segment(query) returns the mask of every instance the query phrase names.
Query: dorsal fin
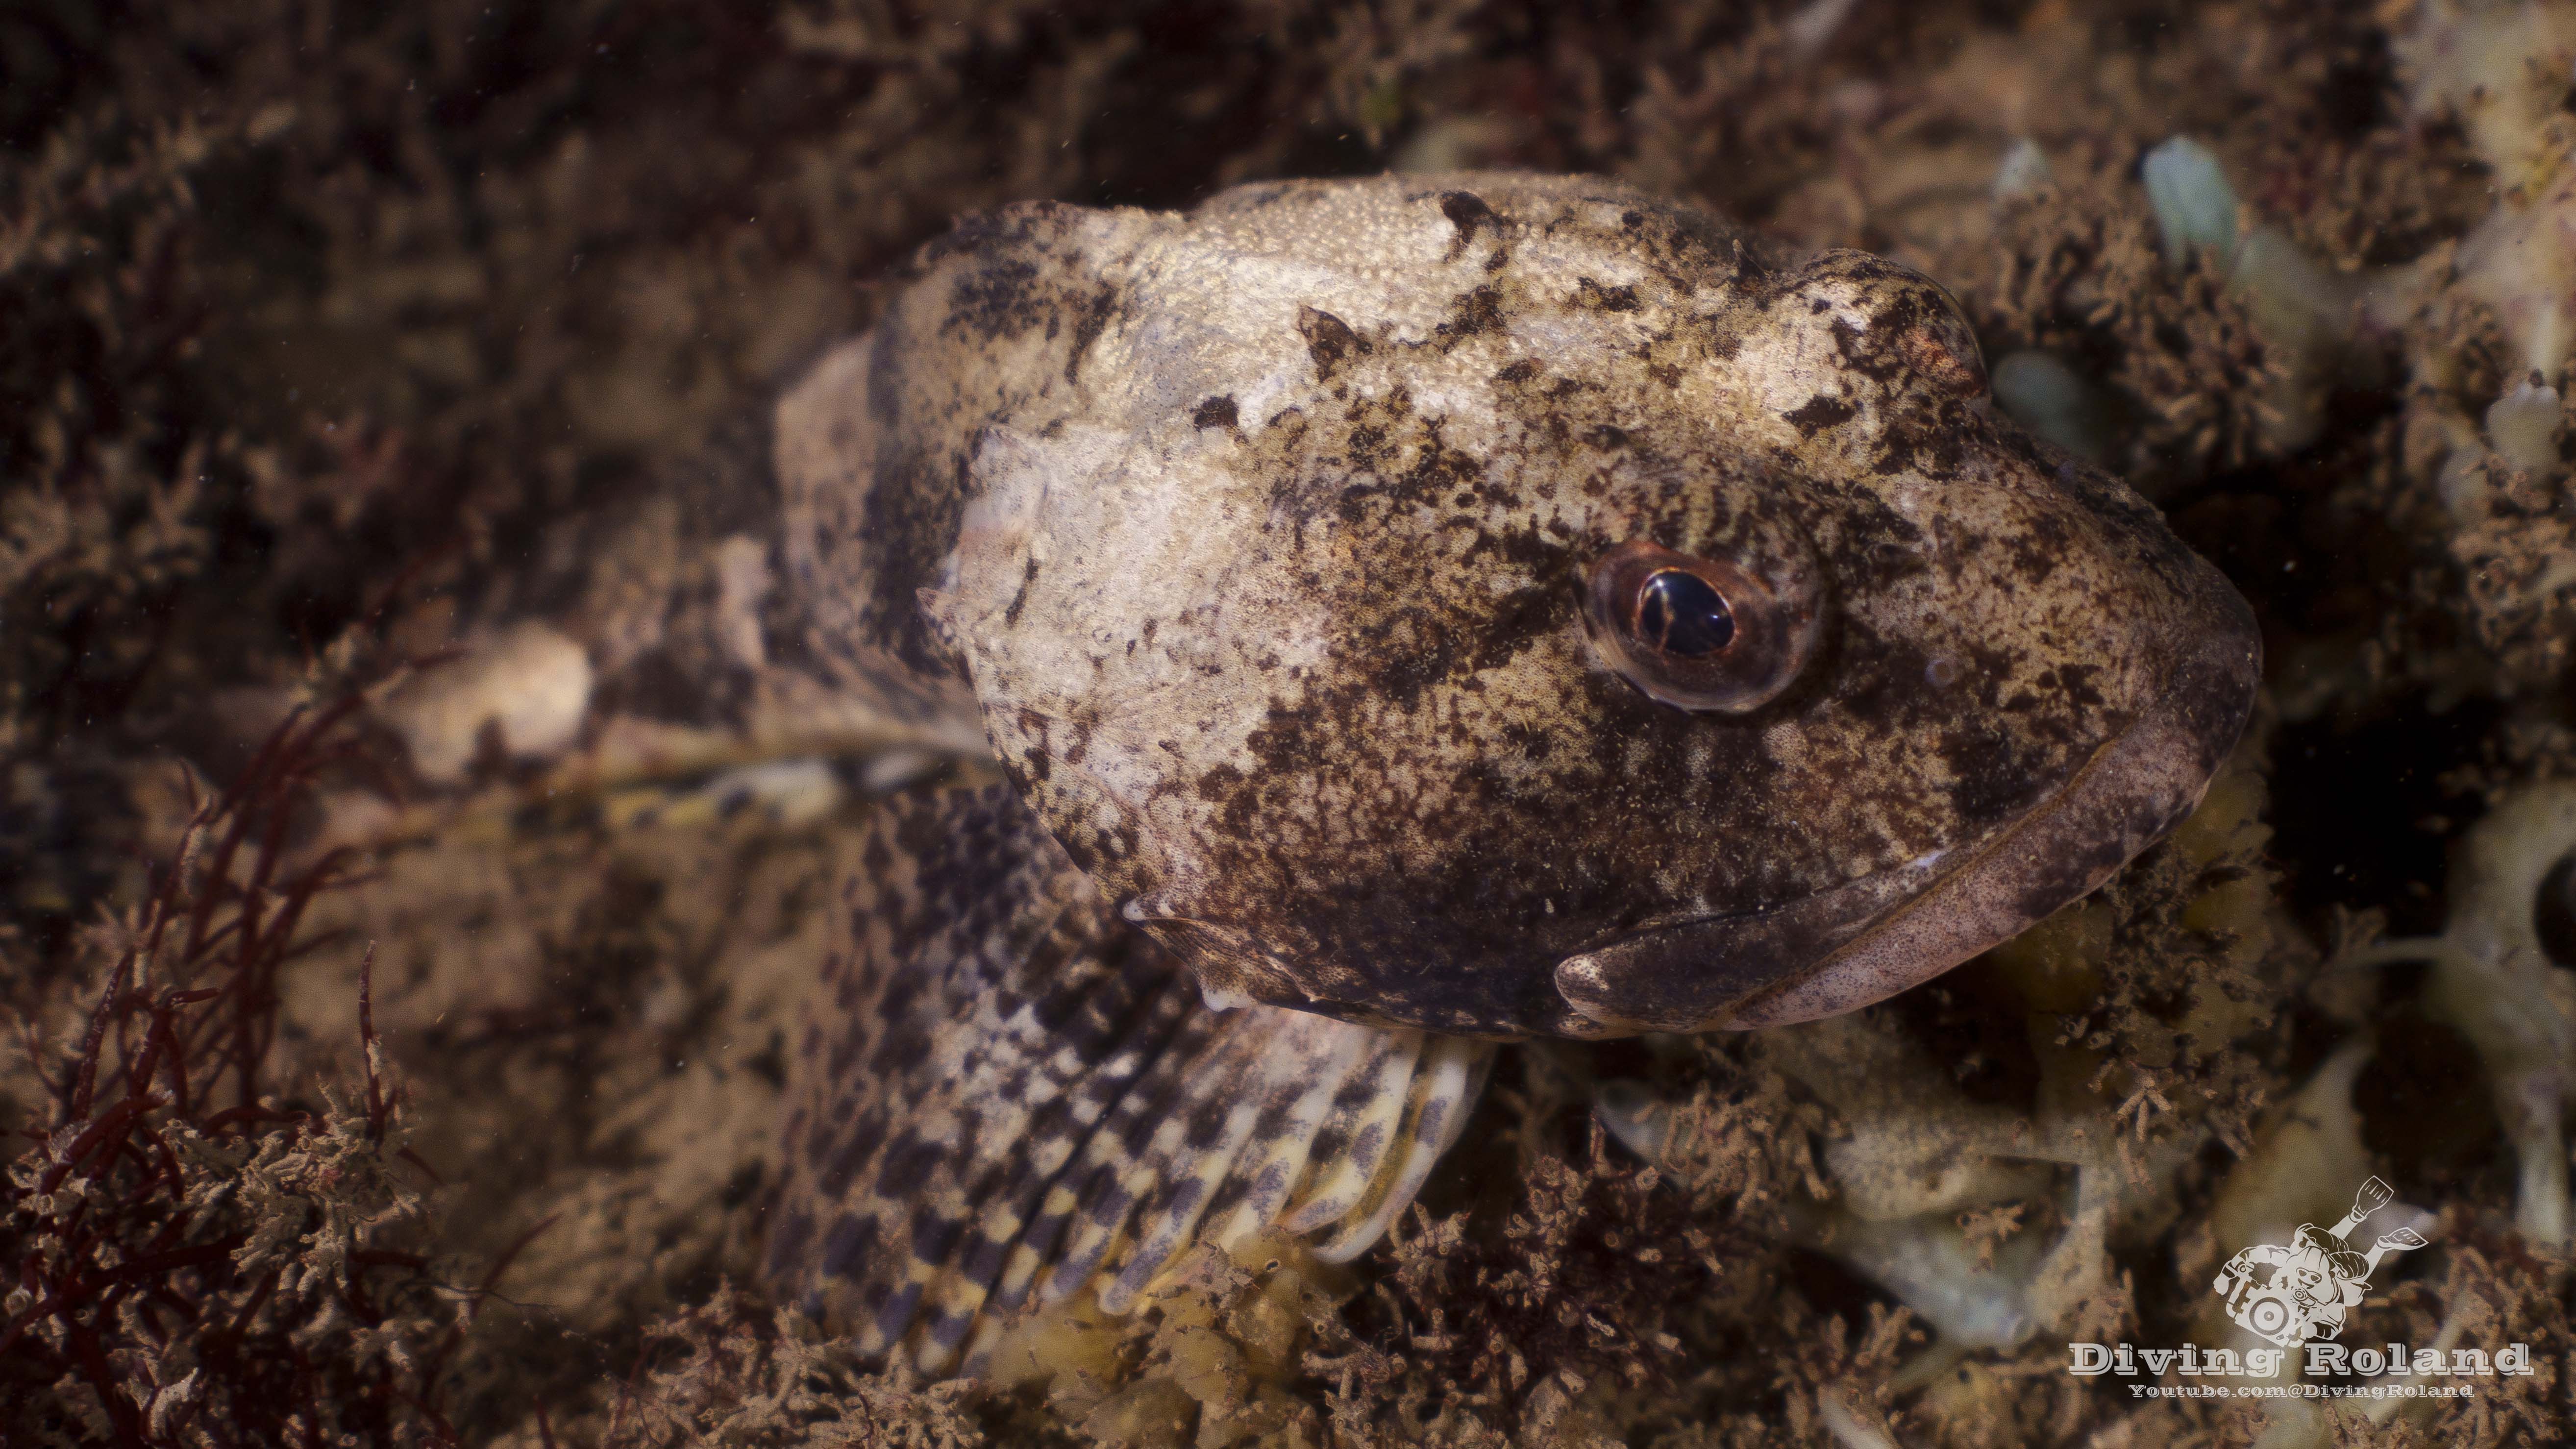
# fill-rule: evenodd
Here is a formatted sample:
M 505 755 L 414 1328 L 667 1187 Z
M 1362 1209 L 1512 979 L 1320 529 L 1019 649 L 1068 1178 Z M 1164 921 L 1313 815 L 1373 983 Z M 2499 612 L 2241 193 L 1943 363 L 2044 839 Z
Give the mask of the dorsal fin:
M 1115 912 L 1005 785 L 899 796 L 884 803 L 847 890 L 842 947 L 825 962 L 790 1071 L 782 1192 L 767 1251 L 772 1288 L 879 1358 L 906 1355 L 927 1374 L 968 1371 L 1013 1315 L 1096 1285 L 1104 1310 L 1124 1313 L 1194 1241 L 1233 1244 L 1275 1224 L 1315 1236 L 1322 1254 L 1348 1259 L 1373 1243 L 1459 1131 L 1493 1053 L 1490 1045 L 1264 1007 L 1212 1011 L 1179 961 Z

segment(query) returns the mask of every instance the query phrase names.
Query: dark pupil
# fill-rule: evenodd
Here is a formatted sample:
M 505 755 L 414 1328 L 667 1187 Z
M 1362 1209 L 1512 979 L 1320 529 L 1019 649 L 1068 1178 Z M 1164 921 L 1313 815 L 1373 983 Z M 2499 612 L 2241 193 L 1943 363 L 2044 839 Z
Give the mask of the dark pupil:
M 1640 641 L 1671 655 L 1697 657 L 1725 649 L 1735 635 L 1735 626 L 1728 603 L 1705 581 L 1687 570 L 1665 569 L 1650 576 L 1642 587 L 1638 614 Z
M 2544 954 L 2553 964 L 2563 968 L 2576 968 L 2576 852 L 2558 859 L 2543 877 L 2534 902 L 2534 928 Z

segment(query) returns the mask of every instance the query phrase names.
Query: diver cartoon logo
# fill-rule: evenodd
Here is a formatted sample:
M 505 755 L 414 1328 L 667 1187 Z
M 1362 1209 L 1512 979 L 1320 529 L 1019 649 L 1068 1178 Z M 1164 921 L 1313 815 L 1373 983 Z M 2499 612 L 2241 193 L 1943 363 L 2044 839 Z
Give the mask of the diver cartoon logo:
M 2401 1228 L 2376 1240 L 2366 1253 L 2355 1251 L 2347 1235 L 2394 1196 L 2389 1186 L 2374 1175 L 2358 1191 L 2352 1211 L 2329 1231 L 2312 1224 L 2301 1225 L 2290 1244 L 2260 1244 L 2240 1251 L 2224 1265 L 2213 1285 L 2233 1322 L 2273 1344 L 2289 1349 L 2307 1341 L 2333 1339 L 2344 1328 L 2346 1311 L 2364 1299 L 2370 1274 L 2388 1252 L 2424 1248 L 2428 1241 L 2412 1228 Z

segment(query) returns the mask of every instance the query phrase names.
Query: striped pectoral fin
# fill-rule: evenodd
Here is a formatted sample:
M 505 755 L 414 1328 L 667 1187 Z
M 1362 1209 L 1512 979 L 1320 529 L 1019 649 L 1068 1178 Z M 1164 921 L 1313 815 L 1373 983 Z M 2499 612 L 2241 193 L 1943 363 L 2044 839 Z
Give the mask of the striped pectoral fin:
M 892 799 L 874 825 L 848 899 L 847 949 L 827 964 L 790 1077 L 782 1188 L 766 1261 L 772 1288 L 879 1358 L 906 1354 L 925 1373 L 973 1370 L 1008 1318 L 1092 1290 L 1109 1313 L 1128 1312 L 1195 1242 L 1236 1245 L 1275 1225 L 1317 1238 L 1320 1252 L 1347 1259 L 1373 1243 L 1458 1133 L 1493 1052 L 1489 1045 L 1263 1007 L 1211 1011 L 1179 960 L 1115 914 L 1005 787 Z

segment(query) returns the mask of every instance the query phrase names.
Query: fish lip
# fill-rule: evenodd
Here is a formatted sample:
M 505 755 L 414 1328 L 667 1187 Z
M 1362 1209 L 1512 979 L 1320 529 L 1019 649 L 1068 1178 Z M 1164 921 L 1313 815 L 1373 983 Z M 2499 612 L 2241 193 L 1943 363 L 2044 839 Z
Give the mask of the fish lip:
M 2176 649 L 2132 723 L 2098 747 L 2059 790 L 1984 838 L 1780 907 L 1652 925 L 1560 961 L 1554 970 L 1558 992 L 1577 1015 L 1612 1031 L 1688 1031 L 1780 1026 L 1856 1010 L 1932 978 L 2023 931 L 2060 907 L 2089 893 L 2194 810 L 2250 719 L 2261 676 L 2261 640 L 2247 605 L 2203 562 L 2213 588 L 2183 612 L 2194 627 L 2188 647 Z

